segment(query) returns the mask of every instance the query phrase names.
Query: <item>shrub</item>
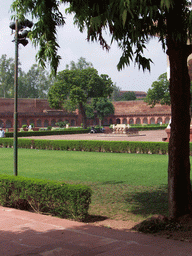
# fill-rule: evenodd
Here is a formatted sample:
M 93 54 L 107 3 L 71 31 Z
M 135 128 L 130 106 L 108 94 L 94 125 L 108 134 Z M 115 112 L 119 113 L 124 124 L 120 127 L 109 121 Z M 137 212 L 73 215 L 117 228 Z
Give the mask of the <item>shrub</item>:
M 57 126 L 59 126 L 61 128 L 66 127 L 66 124 L 70 123 L 67 121 L 59 121 L 61 122 L 57 122 L 56 125 Z
M 116 141 L 105 141 L 81 140 L 83 141 L 72 140 L 66 141 L 68 140 L 40 140 L 36 139 L 32 140 L 28 139 L 18 139 L 18 147 L 23 148 L 47 149 L 50 150 L 69 150 L 95 152 L 102 152 L 125 153 L 134 153 L 157 154 L 168 154 L 168 142 L 150 142 Z M 13 138 L 0 138 L 0 147 L 13 147 Z M 191 154 L 192 152 L 192 146 L 190 142 Z
M 53 215 L 65 218 L 72 218 L 77 220 L 81 220 L 85 219 L 88 214 L 89 205 L 91 201 L 91 196 L 92 192 L 90 188 L 86 186 L 78 185 L 73 185 L 51 181 L 47 181 L 34 179 L 30 179 L 21 177 L 17 177 L 5 175 L 0 175 L 0 203 L 2 206 L 11 207 L 28 210 L 32 209 L 37 212 L 53 214 Z
M 22 137 L 37 136 L 55 135 L 73 134 L 78 134 L 89 133 L 90 131 L 90 129 L 74 128 L 62 129 L 56 130 L 50 130 L 50 131 L 45 128 L 40 128 L 40 130 L 38 131 L 27 131 L 29 132 L 22 131 L 18 132 L 18 137 Z M 4 134 L 7 138 L 9 137 L 13 137 L 13 132 L 8 132 Z

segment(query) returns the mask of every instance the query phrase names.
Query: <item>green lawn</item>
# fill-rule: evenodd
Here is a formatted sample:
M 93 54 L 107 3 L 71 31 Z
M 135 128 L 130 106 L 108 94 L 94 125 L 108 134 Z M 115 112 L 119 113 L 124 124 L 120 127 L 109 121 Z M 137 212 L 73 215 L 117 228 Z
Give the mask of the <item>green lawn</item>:
M 168 156 L 164 155 L 127 154 L 109 153 L 78 152 L 68 151 L 54 151 L 42 150 L 18 149 L 18 175 L 27 177 L 63 181 L 67 183 L 78 183 L 85 184 L 91 187 L 94 192 L 92 198 L 92 202 L 90 208 L 90 214 L 111 217 L 109 218 L 128 220 L 128 219 L 137 220 L 142 220 L 154 214 L 167 214 L 168 205 L 167 204 L 167 174 Z M 1 159 L 0 161 L 1 165 L 0 172 L 13 175 L 13 149 L 7 148 L 0 148 Z

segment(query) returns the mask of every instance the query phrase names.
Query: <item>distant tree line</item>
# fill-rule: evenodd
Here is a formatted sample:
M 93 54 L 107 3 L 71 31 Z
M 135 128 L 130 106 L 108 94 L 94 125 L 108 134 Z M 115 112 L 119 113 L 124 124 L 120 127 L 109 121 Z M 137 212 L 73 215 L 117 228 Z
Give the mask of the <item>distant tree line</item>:
M 21 98 L 47 98 L 49 89 L 53 83 L 54 82 L 54 78 L 50 76 L 48 72 L 41 67 L 36 64 L 32 65 L 28 72 L 24 72 L 21 68 L 19 62 L 18 73 L 18 97 Z M 0 97 L 7 98 L 13 98 L 14 96 L 14 59 L 12 58 L 8 58 L 6 54 L 3 54 L 0 59 Z
M 122 92 L 120 87 L 118 87 L 115 85 L 113 87 L 113 91 L 112 96 L 111 96 L 113 101 L 127 101 L 136 100 L 136 96 L 134 92 L 132 91 L 130 91 Z

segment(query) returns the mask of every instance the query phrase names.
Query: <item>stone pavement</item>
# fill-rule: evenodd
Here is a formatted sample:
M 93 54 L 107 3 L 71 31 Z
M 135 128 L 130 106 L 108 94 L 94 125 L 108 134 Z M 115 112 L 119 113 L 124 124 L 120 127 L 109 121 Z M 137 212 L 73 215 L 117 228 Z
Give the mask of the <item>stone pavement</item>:
M 147 235 L 135 232 L 125 232 L 101 227 L 97 227 L 90 224 L 82 223 L 39 214 L 30 212 L 13 209 L 4 207 L 0 207 L 0 256 L 26 256 L 30 255 L 45 256 L 94 256 L 98 255 L 103 256 L 122 256 L 126 255 L 135 256 L 151 256 L 162 255 L 167 256 L 192 255 L 192 244 L 190 243 L 156 237 L 151 235 Z
M 156 130 L 154 131 L 139 131 L 139 134 L 137 135 L 132 135 L 114 134 L 101 134 L 103 133 L 97 134 L 80 134 L 62 135 L 58 135 L 42 136 L 24 137 L 26 140 L 26 138 L 33 139 L 42 139 L 61 140 L 93 140 L 122 141 L 147 141 L 162 142 L 163 137 L 164 138 L 167 138 L 167 134 L 166 134 L 165 130 Z

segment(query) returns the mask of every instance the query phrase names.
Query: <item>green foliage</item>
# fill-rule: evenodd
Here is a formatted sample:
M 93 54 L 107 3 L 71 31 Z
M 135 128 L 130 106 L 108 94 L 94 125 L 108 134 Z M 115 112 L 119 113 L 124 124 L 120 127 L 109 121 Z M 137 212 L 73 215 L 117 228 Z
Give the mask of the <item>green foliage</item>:
M 113 92 L 111 97 L 113 101 L 125 101 L 136 100 L 136 96 L 134 92 L 133 91 L 129 91 L 123 92 L 121 90 L 119 86 L 118 88 L 115 84 L 113 87 Z
M 22 71 L 20 73 L 18 84 L 19 84 L 18 89 L 18 97 L 21 98 L 47 98 L 49 89 L 53 83 L 54 80 L 53 77 L 50 77 L 49 73 L 41 67 L 36 64 L 33 64 L 31 68 L 29 69 L 27 73 L 26 73 Z
M 47 130 L 32 131 L 24 132 L 26 131 L 18 132 L 18 137 L 22 137 L 37 136 L 55 135 L 74 134 L 78 134 L 87 133 L 91 130 L 89 128 L 85 129 L 79 128 L 67 128 L 69 129 L 60 130 L 62 129 L 56 130 L 51 130 L 45 129 Z M 12 137 L 13 137 L 13 133 L 11 132 L 6 132 L 5 135 L 7 138 Z
M 112 82 L 110 78 L 106 75 L 100 75 L 99 77 L 97 70 L 91 67 L 86 64 L 85 59 L 81 58 L 76 65 L 78 67 L 73 67 L 71 70 L 67 69 L 58 73 L 56 80 L 53 86 L 49 89 L 48 99 L 49 103 L 52 108 L 59 108 L 63 107 L 66 109 L 73 109 L 78 108 L 83 118 L 84 128 L 88 127 L 87 126 L 86 121 L 86 108 L 89 98 L 104 97 L 110 96 L 113 90 L 112 86 Z M 78 69 L 79 65 L 82 69 Z
M 110 115 L 114 114 L 115 110 L 115 109 L 112 102 L 109 99 L 100 97 L 101 98 L 95 98 L 92 100 L 92 104 L 91 105 L 93 110 L 92 111 L 93 114 L 97 114 L 95 115 L 99 118 L 100 122 L 106 117 L 110 116 Z
M 157 81 L 153 82 L 152 86 L 153 87 L 148 90 L 147 95 L 145 99 L 145 103 L 146 102 L 153 107 L 158 103 L 162 104 L 163 105 L 169 105 L 171 104 L 170 99 L 169 85 L 169 81 L 167 79 L 167 73 L 163 73 L 165 74 L 160 75 Z
M 136 125 L 131 125 L 131 127 L 138 130 L 139 131 L 154 130 L 162 130 L 166 129 L 167 125 L 168 124 L 161 124 L 163 125 L 155 124 L 156 125 L 152 124 L 144 125 L 140 125 L 134 124 Z
M 14 61 L 12 58 L 8 58 L 7 60 L 7 55 L 5 54 L 1 56 L 0 61 L 0 97 L 9 98 L 13 97 L 13 93 L 14 75 Z
M 21 177 L 16 177 L 4 175 L 0 175 L 0 203 L 2 206 L 11 207 L 28 210 L 31 209 L 39 213 L 48 213 L 57 216 L 65 218 L 72 218 L 82 220 L 87 216 L 92 193 L 91 189 L 85 186 L 77 185 L 68 185 L 64 183 L 34 179 L 30 179 Z
M 68 13 L 75 13 L 74 23 L 78 26 L 81 32 L 87 27 L 88 40 L 95 41 L 99 41 L 103 48 L 110 49 L 109 45 L 103 36 L 103 31 L 108 29 L 112 37 L 113 41 L 117 41 L 119 47 L 122 51 L 122 55 L 118 64 L 118 69 L 121 69 L 130 64 L 134 59 L 139 67 L 150 70 L 151 59 L 145 57 L 144 51 L 150 38 L 159 35 L 159 40 L 162 44 L 163 49 L 165 49 L 166 41 L 166 37 L 168 33 L 171 38 L 182 41 L 186 43 L 188 38 L 191 39 L 192 27 L 192 15 L 188 8 L 189 2 L 185 0 L 180 1 L 166 0 L 159 0 L 155 1 L 147 0 L 143 1 L 137 0 L 130 0 L 125 2 L 113 0 L 104 0 L 102 3 L 95 0 L 91 1 L 62 0 L 61 2 L 54 0 L 48 4 L 42 1 L 29 0 L 14 0 L 12 6 L 12 10 L 22 17 L 30 13 L 36 21 L 30 34 L 30 38 L 32 39 L 35 46 L 39 45 L 40 49 L 37 55 L 39 61 L 44 67 L 46 61 L 50 61 L 52 70 L 56 72 L 59 62 L 60 57 L 57 52 L 59 47 L 56 39 L 57 27 L 64 25 L 64 16 L 59 10 L 59 3 L 68 3 L 71 5 L 67 10 Z M 178 16 L 179 18 L 169 24 L 166 20 L 173 17 L 170 13 Z M 73 62 L 70 67 L 77 67 Z
M 66 124 L 70 123 L 67 121 L 59 121 L 61 122 L 57 122 L 56 125 L 57 126 L 59 126 L 61 128 L 66 127 Z
M 139 142 L 117 141 L 96 141 L 78 140 L 80 141 L 72 140 L 69 141 L 65 140 L 40 140 L 36 139 L 32 140 L 28 139 L 18 139 L 18 147 L 21 148 L 45 149 L 54 150 L 62 150 L 79 151 L 98 152 L 102 152 L 125 153 L 134 153 L 157 154 L 168 154 L 168 142 Z M 13 139 L 9 138 L 2 138 L 0 141 L 0 147 L 13 147 Z
M 59 9 L 59 5 L 60 5 L 59 1 L 50 1 L 47 3 L 46 1 L 20 0 L 15 0 L 12 5 L 12 11 L 15 12 L 15 15 L 19 16 L 19 19 L 23 18 L 23 15 L 27 15 L 28 12 L 36 21 L 30 34 L 30 38 L 35 46 L 39 46 L 39 50 L 36 57 L 42 67 L 46 67 L 45 66 L 46 61 L 50 62 L 50 65 L 52 69 L 52 73 L 56 75 L 57 68 L 61 57 L 57 53 L 59 46 L 57 42 L 57 35 L 56 37 L 57 30 L 57 26 L 61 26 L 65 24 L 64 18 L 62 14 Z
M 136 100 L 136 96 L 134 92 L 132 91 L 127 91 L 129 92 L 125 92 L 122 94 L 122 98 L 121 101 L 125 101 Z
M 80 58 L 76 64 L 74 61 L 71 61 L 69 65 L 66 65 L 66 69 L 73 70 L 81 70 L 89 68 L 93 68 L 93 64 L 91 62 L 87 62 L 85 58 L 81 57 Z
M 18 97 L 21 98 L 47 98 L 48 90 L 51 85 L 52 85 L 53 81 L 53 77 L 50 77 L 47 71 L 35 64 L 34 64 L 27 73 L 23 72 L 21 68 L 19 66 L 18 71 L 19 76 L 18 79 Z M 5 54 L 1 56 L 0 61 L 0 97 L 9 98 L 13 98 L 14 96 L 14 86 L 13 88 L 14 82 L 14 60 L 11 58 L 7 58 L 6 54 Z

